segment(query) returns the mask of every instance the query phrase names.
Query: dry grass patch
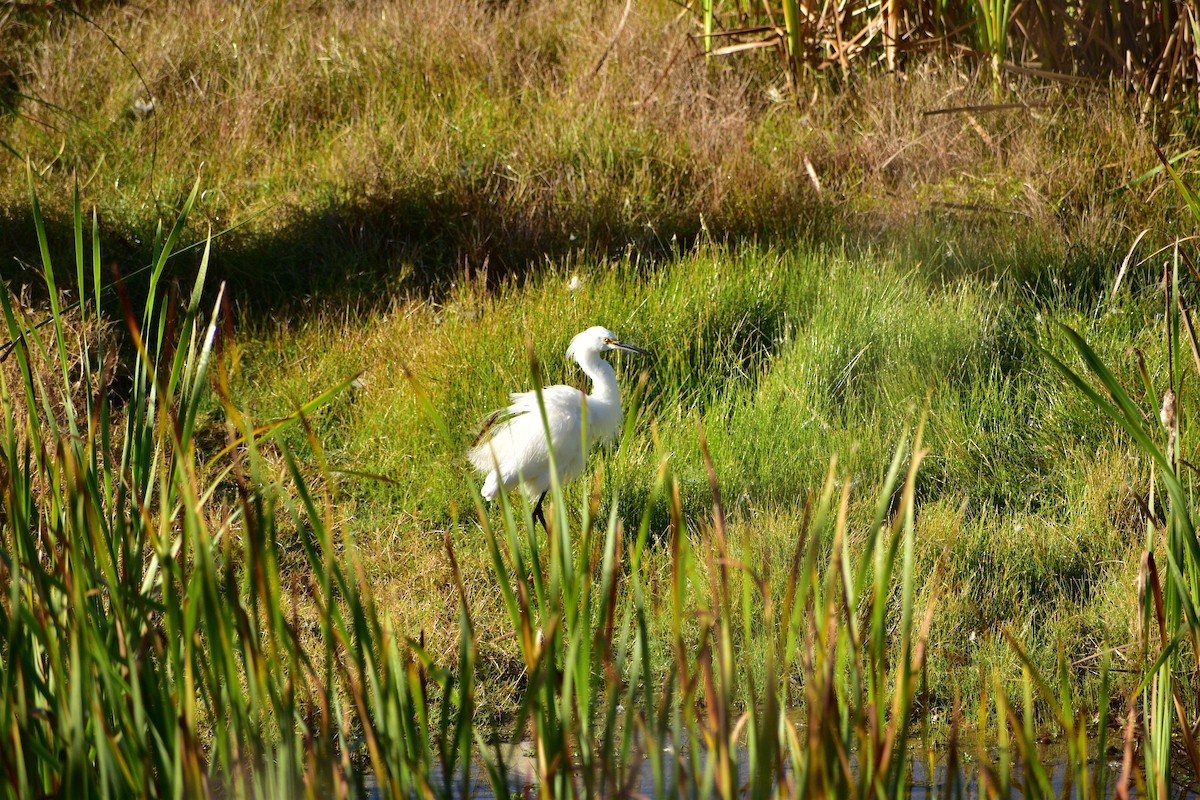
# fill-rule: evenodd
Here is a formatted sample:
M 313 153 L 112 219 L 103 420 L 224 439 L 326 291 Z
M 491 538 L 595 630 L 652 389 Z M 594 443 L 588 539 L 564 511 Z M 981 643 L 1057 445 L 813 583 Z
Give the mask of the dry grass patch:
M 995 84 L 965 62 L 927 59 L 898 77 L 865 70 L 848 88 L 787 100 L 774 63 L 765 57 L 706 64 L 690 37 L 691 23 L 668 2 L 637 3 L 621 28 L 622 4 L 413 2 L 402 13 L 381 2 L 330 6 L 229 4 L 203 1 L 145 7 L 107 6 L 92 9 L 95 27 L 73 17 L 53 17 L 41 36 L 9 43 L 4 57 L 19 62 L 23 93 L 33 96 L 0 122 L 0 139 L 33 161 L 45 197 L 68 197 L 76 175 L 116 244 L 111 250 L 130 270 L 142 264 L 157 218 L 177 204 L 203 164 L 205 193 L 191 221 L 191 236 L 250 220 L 221 241 L 214 268 L 232 281 L 235 298 L 249 308 L 277 307 L 301 297 L 325 302 L 442 290 L 466 268 L 496 279 L 572 255 L 634 253 L 657 258 L 704 235 L 901 241 L 917 232 L 983 225 L 1015 227 L 1061 256 L 1074 248 L 1103 251 L 1153 223 L 1154 238 L 1170 236 L 1172 199 L 1120 188 L 1155 165 L 1150 132 L 1118 94 L 1014 79 L 1004 97 L 1031 107 L 929 115 L 946 108 L 993 103 Z M 7 218 L 0 256 L 27 251 L 22 160 L 0 159 L 0 210 Z M 133 63 L 120 59 L 102 30 L 122 45 Z M 946 260 L 943 250 L 930 243 L 928 258 Z

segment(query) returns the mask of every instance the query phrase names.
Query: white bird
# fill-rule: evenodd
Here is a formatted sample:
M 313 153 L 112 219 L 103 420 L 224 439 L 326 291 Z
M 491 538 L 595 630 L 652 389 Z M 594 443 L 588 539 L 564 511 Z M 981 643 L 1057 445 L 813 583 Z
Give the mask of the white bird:
M 536 391 L 512 393 L 510 405 L 489 415 L 480 434 L 468 452 L 469 461 L 486 476 L 481 493 L 489 501 L 520 483 L 528 499 L 537 498 L 534 516 L 546 527 L 541 505 L 551 484 L 550 453 L 545 432 L 549 429 L 558 481 L 564 483 L 579 476 L 584 468 L 583 425 L 585 403 L 589 446 L 614 438 L 620 430 L 622 419 L 621 399 L 615 371 L 601 356 L 604 351 L 621 350 L 649 356 L 647 351 L 618 340 L 615 334 L 602 326 L 595 326 L 580 333 L 573 338 L 566 352 L 592 381 L 592 392 L 586 395 L 578 389 L 563 385 L 546 387 L 542 392 L 547 424 L 543 424 Z

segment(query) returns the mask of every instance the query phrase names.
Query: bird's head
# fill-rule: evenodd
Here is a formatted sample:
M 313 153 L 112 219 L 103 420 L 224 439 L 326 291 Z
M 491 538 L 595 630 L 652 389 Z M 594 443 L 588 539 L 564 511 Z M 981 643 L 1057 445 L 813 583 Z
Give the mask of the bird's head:
M 601 326 L 594 326 L 576 335 L 572 340 L 567 350 L 567 355 L 577 361 L 588 354 L 601 353 L 612 350 L 622 350 L 643 355 L 650 355 L 646 350 L 621 341 L 617 337 L 613 332 Z

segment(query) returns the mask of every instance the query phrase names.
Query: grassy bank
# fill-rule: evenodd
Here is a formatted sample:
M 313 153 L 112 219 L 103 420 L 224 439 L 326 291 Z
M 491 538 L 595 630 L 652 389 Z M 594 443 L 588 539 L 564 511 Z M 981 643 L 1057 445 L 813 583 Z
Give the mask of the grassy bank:
M 458 615 L 456 653 L 431 652 L 426 636 L 398 634 L 364 564 L 379 560 L 343 523 L 344 513 L 320 440 L 307 422 L 352 385 L 343 380 L 268 426 L 255 426 L 229 393 L 230 341 L 216 350 L 221 294 L 206 325 L 201 314 L 208 250 L 185 308 L 158 297 L 181 227 L 177 222 L 158 249 L 140 322 L 125 290 L 126 330 L 137 351 L 127 394 L 112 393 L 111 341 L 119 334 L 98 322 L 102 246 L 94 223 L 90 242 L 90 288 L 67 312 L 56 301 L 54 271 L 36 201 L 32 203 L 51 306 L 47 327 L 0 295 L 15 364 L 0 374 L 3 527 L 0 528 L 0 794 L 81 797 L 361 795 L 365 769 L 382 796 L 448 798 L 470 793 L 478 765 L 494 796 L 906 797 L 913 781 L 909 736 L 929 744 L 929 685 L 923 677 L 950 550 L 942 550 L 925 578 L 917 574 L 917 505 L 925 418 L 901 432 L 867 515 L 850 508 L 860 481 L 834 459 L 781 554 L 730 527 L 720 483 L 701 432 L 712 515 L 688 516 L 667 458 L 652 482 L 637 528 L 610 502 L 605 524 L 597 514 L 616 483 L 601 478 L 580 494 L 576 515 L 571 497 L 553 482 L 551 522 L 538 534 L 528 504 L 516 509 L 501 496 L 495 520 L 476 502 L 479 516 L 465 527 L 481 540 L 489 562 L 487 579 L 505 612 L 483 621 L 450 530 L 442 538 Z M 945 766 L 937 796 L 961 797 L 969 779 L 990 797 L 1009 796 L 1021 762 L 1025 792 L 1042 797 L 1057 792 L 1038 748 L 1037 705 L 1065 743 L 1062 770 L 1083 798 L 1155 786 L 1166 797 L 1174 698 L 1194 768 L 1200 767 L 1174 690 L 1177 648 L 1200 624 L 1180 565 L 1193 577 L 1199 560 L 1173 444 L 1164 459 L 1145 431 L 1133 403 L 1096 355 L 1076 336 L 1070 345 L 1121 404 L 1120 414 L 1093 398 L 1163 468 L 1169 502 L 1165 614 L 1150 552 L 1142 597 L 1143 628 L 1154 596 L 1161 637 L 1140 636 L 1140 663 L 1161 650 L 1161 665 L 1141 704 L 1146 720 L 1145 766 L 1132 769 L 1136 720 L 1126 724 L 1124 767 L 1116 778 L 1105 757 L 1091 764 L 1090 719 L 1106 755 L 1110 653 L 1102 653 L 1099 696 L 1080 698 L 1065 652 L 1044 672 L 1026 655 L 1027 646 L 1006 630 L 1023 680 L 1013 687 L 996 671 L 984 682 L 974 722 L 980 738 L 969 768 L 959 751 L 963 717 L 957 691 L 945 755 L 931 748 L 922 757 Z M 520 674 L 518 708 L 496 728 L 485 721 L 497 706 L 483 665 L 497 642 L 511 640 Z M 210 459 L 196 425 L 212 386 L 229 444 Z M 75 202 L 76 282 L 89 287 L 83 217 Z M 306 467 L 282 435 L 303 428 L 315 466 Z M 428 420 L 447 436 L 445 418 L 428 394 L 417 391 Z M 1085 395 L 1087 383 L 1061 361 L 1053 362 Z M 1181 432 L 1173 410 L 1163 424 L 1174 443 Z M 655 524 L 655 505 L 664 496 L 670 521 Z
M 456 533 L 464 575 L 475 593 L 484 631 L 488 612 L 498 613 L 477 531 L 452 524 L 452 510 L 472 507 L 461 453 L 470 442 L 481 413 L 529 382 L 525 341 L 532 340 L 550 382 L 580 380 L 562 353 L 571 334 L 599 319 L 655 353 L 650 363 L 620 363 L 619 372 L 630 394 L 645 370 L 646 398 L 630 436 L 605 459 L 608 492 L 620 494 L 624 518 L 632 525 L 664 460 L 679 479 L 687 516 L 700 517 L 711 501 L 698 447 L 698 426 L 705 428 L 732 519 L 731 533 L 753 550 L 755 563 L 787 560 L 805 504 L 822 482 L 832 453 L 857 481 L 876 482 L 900 432 L 929 401 L 929 457 L 922 474 L 918 560 L 926 569 L 948 548 L 949 597 L 940 606 L 928 673 L 936 702 L 948 705 L 955 687 L 976 687 L 981 667 L 1016 676 L 1014 656 L 999 635 L 1004 624 L 1019 632 L 1046 668 L 1061 643 L 1074 661 L 1131 639 L 1133 608 L 1126 603 L 1143 539 L 1135 499 L 1140 466 L 1125 444 L 1060 381 L 1048 374 L 1037 347 L 1059 347 L 1036 317 L 1042 313 L 1091 331 L 1102 350 L 1121 359 L 1132 342 L 1153 353 L 1157 331 L 1141 327 L 1160 302 L 1152 283 L 1121 291 L 1116 306 L 1098 315 L 975 280 L 934 287 L 901 260 L 807 248 L 778 252 L 706 246 L 649 269 L 630 262 L 582 265 L 497 292 L 462 286 L 439 304 L 407 305 L 355 320 L 369 335 L 348 337 L 344 318 L 324 315 L 251 333 L 246 349 L 271 356 L 246 360 L 238 395 L 259 398 L 268 416 L 281 414 L 320 387 L 365 367 L 363 386 L 317 422 L 335 468 L 376 472 L 395 482 L 342 479 L 347 523 L 368 535 L 380 557 L 369 566 L 379 598 L 410 628 L 452 637 L 457 613 L 444 570 L 427 570 L 427 556 L 447 529 Z M 447 442 L 426 419 L 403 369 L 409 369 L 455 435 Z M 652 547 L 645 558 L 661 573 L 669 572 L 670 550 Z M 658 508 L 655 531 L 665 530 L 665 507 Z M 1095 672 L 1084 669 L 1079 676 L 1094 689 Z M 498 681 L 508 674 L 498 651 Z M 867 514 L 869 501 L 851 515 Z
M 97 207 L 107 255 L 127 274 L 150 260 L 155 224 L 174 215 L 200 171 L 203 185 L 181 241 L 239 226 L 214 240 L 210 273 L 230 282 L 234 397 L 252 421 L 272 420 L 365 369 L 361 382 L 311 419 L 337 493 L 335 528 L 364 548 L 370 592 L 399 632 L 424 633 L 431 653 L 449 660 L 460 642 L 459 607 L 441 542 L 450 533 L 479 638 L 479 714 L 505 719 L 518 704 L 525 666 L 508 630 L 483 537 L 472 522 L 462 452 L 479 420 L 511 391 L 529 388 L 527 343 L 532 342 L 551 382 L 578 380 L 562 353 L 573 333 L 598 322 L 654 352 L 651 362 L 618 364 L 627 395 L 646 369 L 645 403 L 621 448 L 603 457 L 605 498 L 632 529 L 664 459 L 678 478 L 686 519 L 702 520 L 712 499 L 698 451 L 703 426 L 730 512 L 730 535 L 750 558 L 773 564 L 791 554 L 806 502 L 821 489 L 831 454 L 854 479 L 876 485 L 900 435 L 928 403 L 927 458 L 917 486 L 916 576 L 927 575 L 944 552 L 943 590 L 929 651 L 929 698 L 944 711 L 959 688 L 969 702 L 995 667 L 1006 681 L 1020 677 L 1016 657 L 999 632 L 1009 626 L 1048 672 L 1062 647 L 1085 698 L 1098 697 L 1097 652 L 1133 640 L 1135 608 L 1129 601 L 1144 540 L 1145 460 L 1047 366 L 1038 349 L 1064 350 L 1048 324 L 1061 320 L 1081 329 L 1130 385 L 1140 385 L 1131 347 L 1145 351 L 1152 385 L 1161 387 L 1159 260 L 1140 260 L 1189 226 L 1161 177 L 1138 182 L 1156 164 L 1151 141 L 1182 152 L 1190 119 L 1133 112 L 1122 96 L 1096 86 L 1065 88 L 1022 78 L 997 87 L 972 61 L 925 61 L 898 77 L 863 71 L 848 89 L 792 98 L 768 59 L 708 64 L 696 55 L 690 21 L 668 3 L 639 3 L 621 27 L 622 4 L 417 2 L 403 15 L 386 3 L 331 7 L 294 25 L 297 9 L 197 2 L 180 9 L 96 5 L 91 19 L 55 15 L 4 47 L 22 95 L 0 121 L 0 137 L 18 156 L 0 158 L 0 270 L 38 295 L 37 250 L 23 158 L 28 155 L 45 206 L 55 264 L 72 264 L 71 189 L 78 177 L 84 207 Z M 648 575 L 670 574 L 669 513 L 659 501 L 644 562 Z M 199 412 L 198 449 L 209 456 L 224 446 L 223 410 L 211 398 Z M 302 535 L 284 530 L 280 544 L 284 572 L 303 582 L 309 565 Z M 451 438 L 440 436 L 418 406 L 406 367 L 446 420 Z M 649 582 L 654 641 L 667 642 L 667 599 Z M 176 260 L 163 281 L 189 289 L 199 250 Z M 1118 292 L 1111 291 L 1126 252 L 1149 227 Z M 698 552 L 710 546 L 702 521 L 686 531 Z M 294 431 L 288 445 L 312 460 L 309 438 Z M 869 518 L 873 498 L 849 506 L 853 521 Z M 987 110 L 998 92 L 1018 108 Z
M 1184 745 L 1193 771 L 1200 768 L 1185 709 L 1196 699 L 1184 648 L 1197 649 L 1196 575 L 1200 557 L 1180 455 L 1190 449 L 1190 403 L 1182 403 L 1184 337 L 1200 369 L 1200 348 L 1181 294 L 1181 259 L 1175 258 L 1164 329 L 1168 373 L 1159 427 L 1151 420 L 1162 378 L 1140 363 L 1144 392 L 1127 393 L 1125 376 L 1068 327 L 1058 326 L 1061 354 L 1041 353 L 1093 412 L 1104 414 L 1130 437 L 1126 455 L 1153 467 L 1136 603 L 1127 588 L 1118 606 L 1136 610 L 1138 635 L 1131 647 L 1098 649 L 1080 662 L 1061 643 L 1047 665 L 1030 633 L 1001 630 L 1015 667 L 980 675 L 974 764 L 962 759 L 962 686 L 954 685 L 947 743 L 911 755 L 912 736 L 928 747 L 931 717 L 945 714 L 944 685 L 926 670 L 949 673 L 931 635 L 961 587 L 954 567 L 964 509 L 936 555 L 928 542 L 946 529 L 921 495 L 928 407 L 914 430 L 902 425 L 874 497 L 861 498 L 862 472 L 836 458 L 781 540 L 732 520 L 702 427 L 698 439 L 712 512 L 697 508 L 687 468 L 664 456 L 638 506 L 622 509 L 620 469 L 600 470 L 578 494 L 552 484 L 551 523 L 538 532 L 527 504 L 514 508 L 505 497 L 470 521 L 451 520 L 442 540 L 457 617 L 456 643 L 397 633 L 395 606 L 376 597 L 379 540 L 360 543 L 339 477 L 371 478 L 332 467 L 313 421 L 355 385 L 347 379 L 315 394 L 288 416 L 258 427 L 233 398 L 229 379 L 240 358 L 231 338 L 216 348 L 221 292 L 206 326 L 200 311 L 209 250 L 185 307 L 157 294 L 183 226 L 174 224 L 155 258 L 141 322 L 123 288 L 126 331 L 137 352 L 126 394 L 112 392 L 114 330 L 97 318 L 103 258 L 93 223 L 89 285 L 83 216 L 75 203 L 76 285 L 86 287 L 77 308 L 60 307 L 37 202 L 32 204 L 52 307 L 45 326 L 0 294 L 14 363 L 0 374 L 2 497 L 0 639 L 0 763 L 4 796 L 341 795 L 359 791 L 366 768 L 384 796 L 453 797 L 470 790 L 476 764 L 496 797 L 531 789 L 555 796 L 837 797 L 908 797 L 915 757 L 943 767 L 936 796 L 961 797 L 971 779 L 987 797 L 1052 795 L 1073 785 L 1081 797 L 1123 796 L 1131 785 L 1163 798 L 1172 786 L 1172 744 Z M 410 383 L 424 421 L 452 443 L 444 399 Z M 1106 744 L 1112 701 L 1126 696 L 1122 767 L 1115 773 Z M 473 551 L 464 534 L 486 553 L 482 579 L 502 613 L 493 614 L 455 552 Z M 511 647 L 515 709 L 491 723 L 506 701 L 496 694 L 496 653 Z M 1061 737 L 1060 764 L 1047 763 L 1038 746 L 1047 731 Z M 210 456 L 204 434 L 216 421 L 228 445 Z M 1077 667 L 1098 659 L 1099 685 L 1080 685 Z M 1112 695 L 1113 658 L 1130 665 Z M 288 430 L 303 429 L 297 449 Z

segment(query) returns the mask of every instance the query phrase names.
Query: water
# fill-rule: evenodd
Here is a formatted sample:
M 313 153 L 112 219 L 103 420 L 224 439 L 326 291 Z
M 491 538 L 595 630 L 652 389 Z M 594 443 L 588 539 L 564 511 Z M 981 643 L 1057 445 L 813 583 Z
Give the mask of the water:
M 931 800 L 948 796 L 946 754 L 917 747 L 909 751 L 911 785 L 906 797 L 916 800 Z M 537 797 L 535 750 L 531 741 L 502 746 L 501 750 L 509 769 L 506 800 L 513 798 Z M 1049 777 L 1056 798 L 1074 798 L 1079 796 L 1062 749 L 1051 745 L 1038 754 Z M 488 780 L 486 769 L 481 759 L 477 757 L 473 760 L 469 788 L 456 781 L 454 798 L 464 800 L 497 800 Z M 988 795 L 982 790 L 978 765 L 973 757 L 961 756 L 958 777 L 963 798 L 984 798 Z M 654 781 L 649 762 L 643 762 L 634 796 L 655 797 Z M 1011 798 L 1022 798 L 1025 773 L 1023 766 L 1018 762 L 1013 767 Z M 1172 787 L 1172 800 L 1200 800 L 1200 793 L 1190 786 L 1178 784 Z M 383 800 L 374 776 L 369 775 L 364 778 L 363 797 L 369 800 Z M 1108 778 L 1109 796 L 1113 795 L 1121 765 L 1118 757 L 1108 761 Z M 748 780 L 745 752 L 739 756 L 739 783 L 744 786 Z M 1130 797 L 1137 797 L 1136 788 L 1130 780 Z M 856 767 L 856 759 L 851 758 L 851 769 Z M 673 774 L 673 764 L 668 766 L 668 775 Z M 1089 768 L 1089 774 L 1096 768 L 1094 761 Z M 997 756 L 993 753 L 989 757 L 994 764 Z

